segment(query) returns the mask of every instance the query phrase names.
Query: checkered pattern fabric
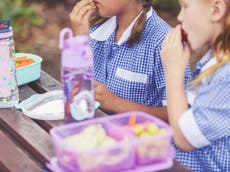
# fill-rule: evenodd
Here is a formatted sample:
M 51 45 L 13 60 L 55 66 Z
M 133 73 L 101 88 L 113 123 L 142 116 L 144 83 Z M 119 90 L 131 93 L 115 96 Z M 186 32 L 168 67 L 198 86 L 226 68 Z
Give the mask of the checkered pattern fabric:
M 114 41 L 115 32 L 105 41 L 99 41 L 92 38 L 91 42 L 94 54 L 95 79 L 100 82 L 104 84 L 115 94 L 120 97 L 136 102 L 146 105 L 153 106 L 162 106 L 162 101 L 166 100 L 165 84 L 164 77 L 164 73 L 162 64 L 160 56 L 161 45 L 163 40 L 170 28 L 168 24 L 164 22 L 161 18 L 157 16 L 156 12 L 153 12 L 152 16 L 147 20 L 145 27 L 142 33 L 142 37 L 139 43 L 135 44 L 131 47 L 129 46 L 127 41 L 120 45 L 116 44 Z M 147 79 L 145 83 L 134 80 L 126 79 L 122 77 L 117 77 L 116 73 L 118 69 L 122 69 L 130 74 L 131 72 L 135 78 L 135 74 L 144 74 L 141 76 L 146 76 Z M 128 73 L 123 73 L 124 77 Z
M 230 63 L 227 63 L 222 67 L 215 72 L 214 75 L 209 78 L 201 84 L 193 105 L 191 107 L 193 112 L 194 118 L 200 130 L 205 137 L 211 144 L 194 150 L 189 152 L 184 152 L 178 149 L 177 148 L 176 154 L 177 160 L 190 168 L 195 172 L 230 172 Z

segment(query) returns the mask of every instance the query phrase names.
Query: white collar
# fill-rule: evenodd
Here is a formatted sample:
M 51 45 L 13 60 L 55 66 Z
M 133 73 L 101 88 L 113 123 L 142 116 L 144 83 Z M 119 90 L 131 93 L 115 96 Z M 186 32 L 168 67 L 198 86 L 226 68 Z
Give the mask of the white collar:
M 108 39 L 115 30 L 117 26 L 116 20 L 116 16 L 114 16 L 109 19 L 93 32 L 90 35 L 91 38 L 100 41 L 104 41 Z M 141 14 L 142 13 L 141 11 L 138 15 L 128 27 L 123 33 L 117 44 L 120 45 L 127 41 L 131 34 L 132 29 L 136 21 Z M 147 17 L 146 21 L 152 15 L 153 11 L 152 7 L 147 13 Z
M 216 63 L 217 65 L 217 61 L 215 57 L 211 58 L 202 68 L 201 71 L 203 71 L 210 67 L 215 65 Z
M 212 66 L 216 64 L 217 62 L 216 58 L 213 56 L 213 51 L 211 50 L 209 50 L 202 58 L 200 61 L 200 63 L 204 63 L 206 64 L 202 67 L 201 71 L 203 71 Z

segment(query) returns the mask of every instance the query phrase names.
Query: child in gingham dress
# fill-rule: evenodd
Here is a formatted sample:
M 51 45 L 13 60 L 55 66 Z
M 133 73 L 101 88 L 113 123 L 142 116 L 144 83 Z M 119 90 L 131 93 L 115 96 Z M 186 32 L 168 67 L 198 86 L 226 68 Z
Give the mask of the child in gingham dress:
M 178 26 L 169 33 L 164 41 L 161 54 L 163 63 L 165 67 L 165 74 L 169 123 L 174 129 L 174 142 L 176 149 L 176 159 L 180 162 L 196 172 L 230 172 L 230 0 L 180 0 L 181 10 L 178 19 L 182 24 Z M 197 62 L 193 74 L 194 79 L 186 90 L 183 81 L 184 70 L 189 61 L 193 61 Z M 203 46 L 210 46 L 211 50 L 206 55 L 200 59 L 189 60 L 190 54 L 190 49 L 195 50 L 200 50 Z M 188 42 L 184 47 L 181 41 L 181 29 L 186 30 L 188 37 Z
M 170 26 L 158 16 L 152 7 L 152 0 L 94 0 L 95 6 L 90 6 L 92 0 L 82 0 L 74 7 L 70 15 L 73 28 L 76 34 L 90 34 L 94 56 L 95 78 L 95 99 L 101 103 L 100 108 L 105 111 L 111 113 L 117 113 L 132 110 L 142 110 L 154 114 L 163 119 L 167 120 L 167 111 L 165 106 L 166 99 L 163 67 L 160 56 L 161 45 L 163 40 L 170 29 Z M 93 18 L 88 17 L 96 11 L 100 15 Z M 99 16 L 108 17 L 103 19 Z M 92 27 L 89 29 L 90 23 Z

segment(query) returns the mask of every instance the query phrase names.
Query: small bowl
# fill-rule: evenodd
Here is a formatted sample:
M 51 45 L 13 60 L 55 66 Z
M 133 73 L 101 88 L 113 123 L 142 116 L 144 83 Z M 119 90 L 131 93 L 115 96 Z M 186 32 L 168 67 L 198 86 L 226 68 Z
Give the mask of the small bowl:
M 39 56 L 33 54 L 25 53 L 17 53 L 15 54 L 16 58 L 17 58 L 25 56 L 33 59 L 34 61 L 34 63 L 28 65 L 20 68 L 16 69 L 16 73 L 17 81 L 19 86 L 36 80 L 40 78 L 41 72 L 41 66 L 42 58 Z

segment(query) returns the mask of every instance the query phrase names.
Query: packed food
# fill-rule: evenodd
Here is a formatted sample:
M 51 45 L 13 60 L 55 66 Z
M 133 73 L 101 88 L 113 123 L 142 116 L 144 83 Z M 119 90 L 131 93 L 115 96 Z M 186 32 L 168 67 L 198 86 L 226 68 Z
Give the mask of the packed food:
M 76 171 L 76 169 L 86 172 L 96 172 L 119 171 L 132 168 L 138 171 L 145 171 L 144 168 L 154 167 L 158 170 L 165 169 L 173 164 L 174 153 L 173 149 L 170 145 L 170 140 L 172 136 L 172 129 L 164 122 L 154 117 L 142 112 L 128 112 L 102 119 L 95 119 L 69 126 L 53 129 L 51 133 L 54 138 L 60 138 L 55 140 L 56 155 L 60 164 L 69 170 Z
M 70 145 L 79 151 L 87 151 L 92 150 L 100 146 L 110 145 L 114 145 L 116 144 L 116 140 L 106 135 L 106 132 L 103 127 L 99 124 L 94 124 L 96 125 L 91 125 L 85 128 L 79 133 L 65 138 L 65 141 Z
M 16 58 L 16 67 L 17 69 L 31 64 L 35 62 L 34 59 L 26 56 L 24 56 Z
M 95 7 L 95 4 L 96 3 L 92 2 L 89 4 L 91 7 Z
M 188 41 L 187 34 L 182 28 L 181 31 L 182 42 L 187 43 Z

